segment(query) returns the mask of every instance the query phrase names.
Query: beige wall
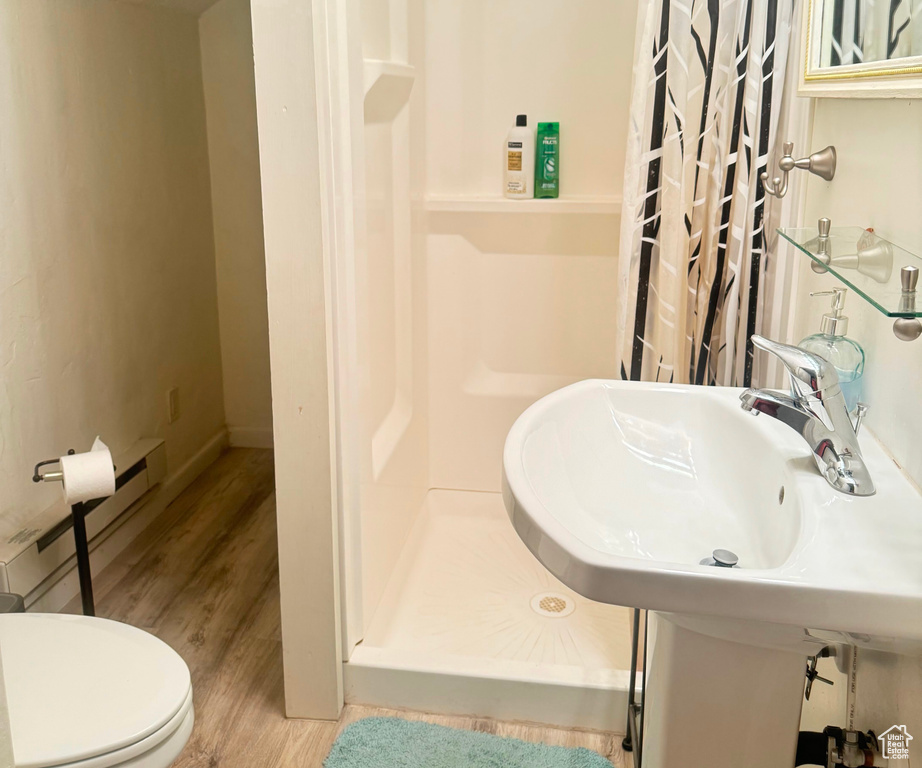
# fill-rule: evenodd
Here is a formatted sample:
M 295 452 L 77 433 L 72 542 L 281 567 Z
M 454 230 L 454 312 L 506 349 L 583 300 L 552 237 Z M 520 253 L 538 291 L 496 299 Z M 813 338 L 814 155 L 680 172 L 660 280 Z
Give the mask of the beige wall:
M 839 160 L 836 179 L 830 184 L 811 178 L 807 197 L 806 224 L 812 226 L 819 216 L 829 216 L 835 226 L 873 226 L 878 234 L 916 253 L 922 252 L 922 216 L 918 213 L 922 192 L 922 102 L 905 100 L 874 100 L 829 99 L 816 101 L 813 147 L 836 144 Z M 855 296 L 848 296 L 848 314 L 851 318 L 850 333 L 866 347 L 865 396 L 871 407 L 867 423 L 887 445 L 917 484 L 922 484 L 922 408 L 916 407 L 922 400 L 922 395 L 915 395 L 922 372 L 922 348 L 896 340 L 892 332 L 892 323 Z M 809 328 L 818 328 L 818 319 L 824 310 L 822 300 L 801 299 L 805 311 L 799 314 Z M 808 286 L 828 286 L 828 279 L 808 282 Z
M 0 399 L 0 514 L 22 516 L 47 508 L 60 491 L 31 484 L 32 463 L 71 448 L 86 449 L 98 432 L 118 454 L 142 436 L 164 436 L 173 473 L 224 427 L 207 146 L 197 23 L 195 17 L 102 0 L 5 0 L 0 6 Z M 167 390 L 180 387 L 182 416 L 168 425 Z
M 0 664 L 0 768 L 15 768 L 8 706 L 6 696 L 2 664 Z
M 222 0 L 205 12 L 199 20 L 203 78 L 207 118 L 222 363 L 224 376 L 224 402 L 231 444 L 271 448 L 272 432 L 268 326 L 252 38 L 249 0 Z
M 834 226 L 873 226 L 878 234 L 914 252 L 922 252 L 922 217 L 918 211 L 922 193 L 922 101 L 830 99 L 816 101 L 812 150 L 834 143 L 838 151 L 837 178 L 831 184 L 811 177 L 807 191 L 806 225 L 813 226 L 819 216 L 829 216 Z M 857 297 L 850 294 L 846 308 L 850 319 L 849 333 L 863 345 L 867 356 L 864 399 L 872 406 L 866 422 L 916 483 L 922 483 L 922 356 L 922 342 L 904 343 L 892 336 L 892 322 Z M 910 733 L 922 734 L 922 663 L 916 659 L 859 652 L 856 725 L 882 732 L 897 722 L 906 724 Z M 817 329 L 825 305 L 821 299 L 810 299 L 807 292 L 831 287 L 831 279 L 814 275 L 803 261 L 801 272 L 797 339 Z

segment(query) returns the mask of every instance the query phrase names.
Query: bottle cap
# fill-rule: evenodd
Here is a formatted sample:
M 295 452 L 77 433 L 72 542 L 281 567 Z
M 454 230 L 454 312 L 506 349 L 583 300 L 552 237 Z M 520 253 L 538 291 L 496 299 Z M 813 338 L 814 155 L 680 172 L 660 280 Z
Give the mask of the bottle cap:
M 516 116 L 516 127 L 527 127 L 527 115 L 521 114 Z
M 826 335 L 835 336 L 842 336 L 846 335 L 848 326 L 848 318 L 842 314 L 844 307 L 847 289 L 843 287 L 836 287 L 830 291 L 816 292 L 809 294 L 812 296 L 823 296 L 832 295 L 831 309 L 832 311 L 823 315 L 821 326 L 821 332 Z

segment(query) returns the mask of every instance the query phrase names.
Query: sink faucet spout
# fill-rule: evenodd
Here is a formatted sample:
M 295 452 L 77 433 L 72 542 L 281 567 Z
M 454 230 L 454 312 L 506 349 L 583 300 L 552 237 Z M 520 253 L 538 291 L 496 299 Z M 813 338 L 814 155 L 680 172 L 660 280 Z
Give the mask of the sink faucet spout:
M 769 390 L 747 389 L 740 396 L 741 406 L 745 411 L 753 413 L 764 413 L 789 426 L 797 432 L 802 434 L 811 417 L 804 408 L 799 406 L 796 399 L 782 393 Z
M 874 485 L 861 454 L 856 433 L 851 421 L 835 368 L 822 358 L 798 348 L 772 341 L 756 335 L 752 337 L 755 345 L 776 355 L 786 367 L 791 383 L 790 395 L 768 390 L 749 388 L 740 395 L 742 410 L 756 414 L 763 413 L 787 425 L 803 437 L 809 445 L 820 473 L 832 487 L 849 495 L 868 496 L 875 493 Z

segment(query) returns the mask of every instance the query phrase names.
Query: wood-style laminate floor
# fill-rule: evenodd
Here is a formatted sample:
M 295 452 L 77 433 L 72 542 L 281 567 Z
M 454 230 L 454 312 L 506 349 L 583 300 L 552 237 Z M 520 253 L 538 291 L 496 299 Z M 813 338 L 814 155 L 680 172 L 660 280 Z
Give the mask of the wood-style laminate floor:
M 280 766 L 319 768 L 341 728 L 366 716 L 391 715 L 558 745 L 588 747 L 606 756 L 617 766 L 625 765 L 620 735 L 551 728 L 466 717 L 442 716 L 348 705 L 338 723 L 284 718 L 272 451 L 232 448 L 215 463 L 171 505 L 165 514 L 97 577 L 94 583 L 98 615 L 138 626 L 162 638 L 181 654 L 191 668 L 196 715 L 195 730 L 175 767 L 258 768 Z M 79 598 L 68 606 L 69 612 L 79 612 Z

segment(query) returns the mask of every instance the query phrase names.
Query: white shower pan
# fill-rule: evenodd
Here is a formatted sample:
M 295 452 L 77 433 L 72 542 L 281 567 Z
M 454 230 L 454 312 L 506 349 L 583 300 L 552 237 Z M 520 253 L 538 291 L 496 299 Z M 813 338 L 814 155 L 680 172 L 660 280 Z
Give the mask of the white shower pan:
M 345 665 L 346 699 L 386 706 L 482 716 L 604 730 L 621 730 L 625 721 L 631 645 L 629 609 L 590 601 L 562 584 L 537 561 L 516 534 L 507 516 L 500 493 L 432 490 L 428 496 L 365 637 Z

